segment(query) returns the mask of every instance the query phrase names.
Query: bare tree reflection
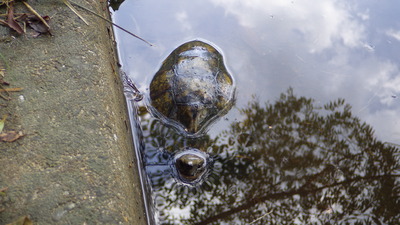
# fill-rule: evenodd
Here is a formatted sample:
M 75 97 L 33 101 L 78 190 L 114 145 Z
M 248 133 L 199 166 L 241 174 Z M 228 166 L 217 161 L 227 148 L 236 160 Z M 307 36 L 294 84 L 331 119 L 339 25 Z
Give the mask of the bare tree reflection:
M 120 6 L 125 0 L 109 0 L 108 3 L 111 8 L 115 11 L 116 11 L 118 10 Z
M 200 141 L 202 150 L 211 152 L 215 157 L 213 172 L 202 186 L 195 189 L 177 185 L 168 173 L 168 167 L 158 170 L 151 166 L 166 160 L 165 152 L 161 154 L 160 148 L 167 149 L 172 152 L 182 146 L 199 144 L 192 141 L 185 140 L 154 121 L 145 120 L 143 128 L 145 135 L 147 166 L 154 190 L 161 224 L 220 224 L 224 222 L 230 224 L 311 224 L 394 224 L 400 221 L 400 184 L 399 149 L 394 146 L 385 145 L 374 137 L 373 129 L 351 113 L 351 108 L 342 98 L 320 107 L 311 99 L 295 96 L 290 88 L 287 93 L 281 95 L 278 101 L 261 105 L 256 99 L 240 111 L 245 117 L 244 121 L 232 123 L 230 128 L 213 141 L 207 137 Z M 157 155 L 165 155 L 164 159 L 153 157 Z

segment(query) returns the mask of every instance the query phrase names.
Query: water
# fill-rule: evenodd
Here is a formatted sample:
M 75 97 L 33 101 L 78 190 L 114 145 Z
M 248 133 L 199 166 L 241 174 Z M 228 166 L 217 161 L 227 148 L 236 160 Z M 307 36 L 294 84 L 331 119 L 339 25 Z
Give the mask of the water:
M 123 69 L 147 99 L 149 84 L 164 59 L 177 47 L 187 41 L 200 38 L 216 45 L 223 53 L 227 67 L 235 79 L 237 91 L 236 103 L 229 113 L 212 125 L 205 136 L 195 139 L 187 138 L 161 123 L 147 112 L 145 100 L 133 104 L 139 120 L 133 120 L 137 132 L 136 147 L 142 162 L 143 180 L 149 183 L 145 190 L 152 189 L 148 197 L 150 223 L 164 224 L 336 224 L 347 223 L 374 224 L 396 224 L 400 219 L 400 195 L 399 146 L 400 140 L 399 111 L 400 81 L 399 62 L 400 42 L 399 5 L 395 0 L 389 1 L 268 1 L 248 0 L 138 1 L 126 0 L 114 14 L 115 22 L 153 43 L 153 48 L 117 29 L 116 34 Z M 187 148 L 200 149 L 198 157 L 207 162 L 207 166 L 193 182 L 184 180 L 176 166 L 176 158 Z

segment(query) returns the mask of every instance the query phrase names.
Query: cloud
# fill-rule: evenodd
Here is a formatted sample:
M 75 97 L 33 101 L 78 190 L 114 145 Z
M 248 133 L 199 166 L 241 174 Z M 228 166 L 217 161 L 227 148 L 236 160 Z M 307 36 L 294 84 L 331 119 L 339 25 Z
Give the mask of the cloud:
M 397 40 L 398 41 L 400 41 L 400 31 L 398 30 L 390 29 L 386 31 L 386 35 L 388 35 L 388 36 L 393 38 Z
M 364 46 L 365 41 L 364 36 L 365 28 L 357 21 L 362 20 L 369 20 L 368 12 L 356 14 L 351 13 L 351 8 L 345 4 L 341 4 L 337 1 L 324 0 L 316 1 L 311 0 L 297 1 L 272 1 L 267 4 L 262 0 L 249 0 L 245 1 L 239 0 L 212 0 L 213 3 L 224 8 L 226 14 L 230 14 L 235 16 L 241 26 L 249 28 L 269 26 L 272 36 L 276 33 L 297 33 L 303 37 L 310 53 L 319 52 L 334 46 L 334 41 L 340 41 L 342 45 L 353 48 Z
M 370 76 L 366 78 L 365 82 L 367 89 L 379 98 L 379 102 L 384 105 L 388 106 L 392 106 L 396 102 L 398 102 L 397 96 L 400 95 L 400 73 L 397 66 L 391 62 L 382 62 L 376 63 L 374 65 L 375 68 L 370 68 L 369 72 Z

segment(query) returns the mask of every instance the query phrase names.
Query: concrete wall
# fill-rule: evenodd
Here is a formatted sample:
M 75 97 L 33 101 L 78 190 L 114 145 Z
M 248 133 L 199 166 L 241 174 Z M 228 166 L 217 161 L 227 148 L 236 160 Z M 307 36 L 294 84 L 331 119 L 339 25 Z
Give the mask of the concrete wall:
M 22 92 L 9 92 L 9 100 L 0 99 L 0 117 L 7 115 L 4 132 L 14 130 L 23 132 L 24 136 L 11 143 L 0 142 L 0 224 L 10 223 L 23 216 L 27 216 L 36 224 L 145 224 L 145 218 L 141 190 L 129 127 L 126 106 L 118 73 L 112 27 L 106 22 L 82 10 L 78 10 L 89 23 L 88 27 L 60 0 L 27 1 L 42 15 L 47 15 L 52 18 L 49 22 L 53 36 L 45 35 L 34 37 L 32 30 L 28 29 L 26 35 L 18 35 L 5 27 L 0 27 L 0 60 L 6 67 L 5 80 L 11 84 L 5 88 L 23 88 Z M 98 0 L 74 0 L 78 3 L 104 16 L 108 16 L 106 3 Z M 19 2 L 14 6 L 17 12 L 29 12 L 23 3 Z M 0 9 L 4 14 L 6 10 L 3 5 Z M 7 96 L 5 92 L 0 93 Z

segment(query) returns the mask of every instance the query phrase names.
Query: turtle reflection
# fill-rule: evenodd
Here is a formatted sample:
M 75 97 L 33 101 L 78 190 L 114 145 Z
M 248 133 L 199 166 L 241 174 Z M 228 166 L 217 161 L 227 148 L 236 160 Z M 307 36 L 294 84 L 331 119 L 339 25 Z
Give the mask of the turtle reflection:
M 196 149 L 188 148 L 181 152 L 180 152 L 174 156 L 173 165 L 174 170 L 176 173 L 177 178 L 185 184 L 194 185 L 202 182 L 208 168 L 210 168 L 209 165 L 210 164 L 208 155 Z
M 286 224 L 396 224 L 400 219 L 400 177 L 399 148 L 383 143 L 375 138 L 373 129 L 352 114 L 350 107 L 342 98 L 323 105 L 316 104 L 313 99 L 295 96 L 291 89 L 275 102 L 262 104 L 255 101 L 250 102 L 248 107 L 241 109 L 244 120 L 232 123 L 231 127 L 214 140 L 208 138 L 201 141 L 204 146 L 195 147 L 218 158 L 213 159 L 213 169 L 206 180 L 194 192 L 171 183 L 171 177 L 150 168 L 147 171 L 152 183 L 160 224 Z M 155 157 L 160 148 L 175 149 L 180 146 L 187 146 L 185 139 L 173 134 L 153 121 L 143 120 L 144 141 L 146 144 L 145 163 L 153 163 L 162 158 Z
M 165 179 L 173 178 L 175 182 L 181 185 L 192 187 L 197 187 L 202 184 L 213 167 L 213 159 L 206 153 L 194 148 L 186 148 L 176 153 L 171 152 L 165 149 L 160 151 L 155 149 L 146 151 L 148 153 L 145 157 L 146 162 L 145 165 L 151 179 L 153 174 L 156 174 L 157 178 L 161 175 Z M 157 180 L 153 180 L 153 184 L 157 183 Z

